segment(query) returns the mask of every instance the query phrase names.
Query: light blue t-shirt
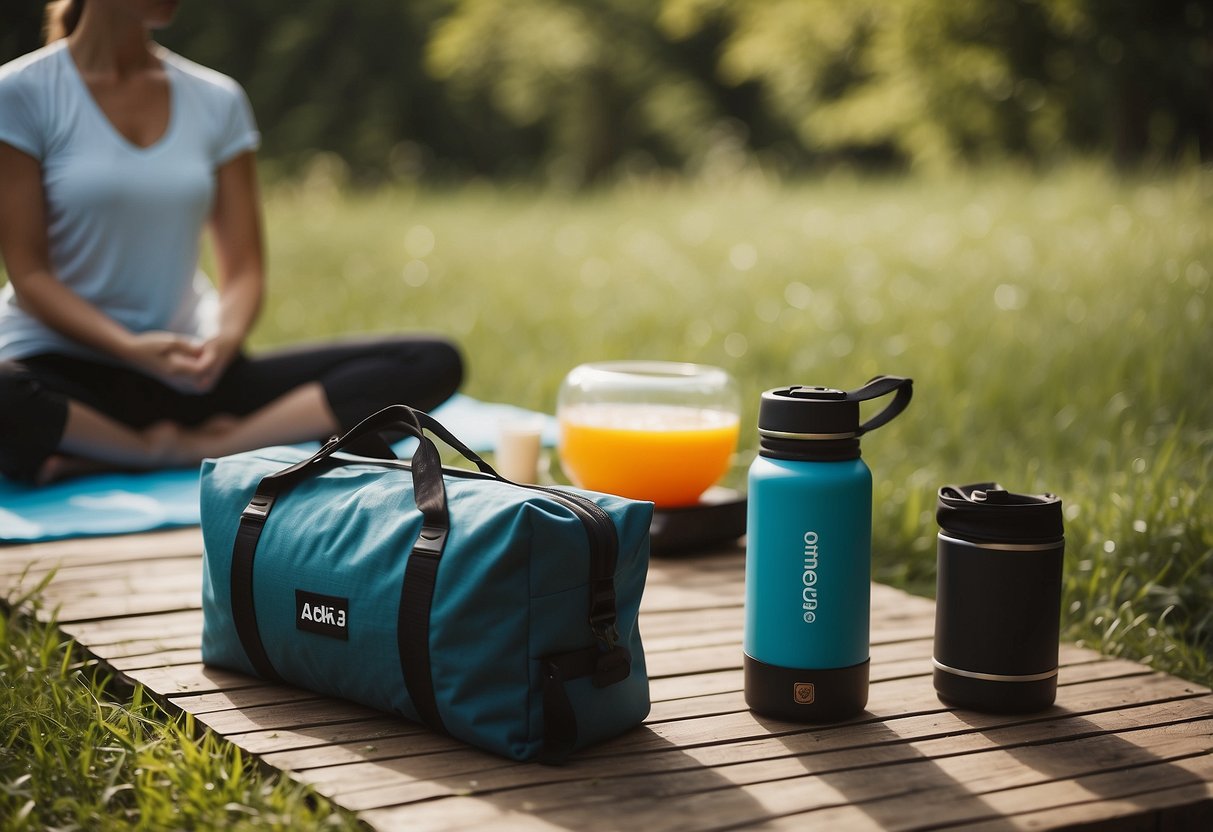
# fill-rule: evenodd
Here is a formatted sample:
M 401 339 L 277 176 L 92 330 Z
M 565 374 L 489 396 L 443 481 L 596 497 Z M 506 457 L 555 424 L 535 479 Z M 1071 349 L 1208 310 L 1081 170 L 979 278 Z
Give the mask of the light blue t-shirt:
M 60 281 L 132 331 L 166 330 L 202 337 L 214 333 L 218 308 L 214 289 L 198 268 L 200 236 L 212 206 L 217 168 L 241 153 L 256 148 L 260 140 L 246 96 L 236 81 L 160 49 L 170 88 L 171 109 L 167 131 L 153 145 L 141 149 L 120 134 L 96 104 L 62 39 L 0 67 L 0 140 L 37 159 L 42 166 L 51 267 Z M 10 282 L 0 292 L 0 359 L 16 359 L 49 352 L 114 361 L 46 326 L 20 307 Z

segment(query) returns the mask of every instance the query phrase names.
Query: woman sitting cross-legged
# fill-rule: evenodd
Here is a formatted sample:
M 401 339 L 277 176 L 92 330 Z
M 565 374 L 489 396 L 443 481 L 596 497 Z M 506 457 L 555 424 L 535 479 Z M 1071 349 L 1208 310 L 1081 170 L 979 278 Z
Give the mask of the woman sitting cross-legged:
M 261 308 L 265 284 L 254 152 L 259 138 L 246 97 L 235 81 L 171 53 L 151 40 L 151 31 L 169 23 L 176 4 L 150 0 L 59 0 L 48 7 L 48 45 L 0 68 L 0 246 L 10 281 L 0 292 L 0 475 L 39 483 L 97 468 L 142 469 L 193 464 L 202 459 L 267 445 L 318 439 L 343 430 L 385 405 L 401 402 L 429 410 L 452 395 L 462 380 L 462 361 L 454 345 L 438 337 L 390 336 L 303 347 L 257 356 L 246 355 L 242 346 Z M 208 225 L 216 254 L 218 293 L 197 269 L 203 227 Z

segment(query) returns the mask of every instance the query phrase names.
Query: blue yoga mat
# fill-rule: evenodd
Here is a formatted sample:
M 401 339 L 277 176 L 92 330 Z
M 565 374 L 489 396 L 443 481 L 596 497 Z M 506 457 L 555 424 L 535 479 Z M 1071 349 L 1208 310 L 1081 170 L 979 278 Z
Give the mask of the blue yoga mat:
M 198 470 L 194 468 L 135 473 L 112 473 L 87 476 L 36 488 L 0 479 L 0 543 L 28 543 L 88 536 L 122 534 L 195 525 L 199 522 L 198 491 Z M 555 418 L 505 404 L 483 402 L 464 395 L 457 395 L 431 413 L 475 452 L 490 452 L 495 444 L 497 427 L 500 421 L 537 416 L 544 418 L 543 443 L 549 447 L 556 445 L 557 429 Z M 417 440 L 407 439 L 393 446 L 399 456 L 410 457 Z

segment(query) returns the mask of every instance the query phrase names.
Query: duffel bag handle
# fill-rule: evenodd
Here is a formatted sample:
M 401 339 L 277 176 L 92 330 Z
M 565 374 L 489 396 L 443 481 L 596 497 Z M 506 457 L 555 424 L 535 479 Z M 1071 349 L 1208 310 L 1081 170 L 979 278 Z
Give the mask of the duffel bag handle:
M 441 457 L 433 441 L 424 435 L 425 429 L 430 431 L 487 475 L 499 480 L 503 479 L 486 461 L 469 448 L 429 414 L 403 404 L 388 406 L 365 418 L 344 434 L 330 438 L 312 457 L 286 469 L 263 478 L 254 497 L 244 512 L 257 516 L 266 516 L 276 497 L 302 480 L 332 467 L 331 456 L 338 451 L 366 444 L 366 440 L 390 429 L 401 430 L 417 439 L 419 444 L 412 461 L 413 484 L 418 506 L 426 520 L 426 526 L 445 529 L 447 525 L 445 493 L 442 476 Z
M 330 452 L 350 446 L 368 434 L 404 426 L 408 432 L 419 437 L 422 430 L 431 432 L 466 459 L 471 462 L 483 473 L 497 479 L 504 479 L 481 457 L 462 442 L 430 414 L 403 404 L 389 406 L 367 417 L 343 436 L 337 439 Z

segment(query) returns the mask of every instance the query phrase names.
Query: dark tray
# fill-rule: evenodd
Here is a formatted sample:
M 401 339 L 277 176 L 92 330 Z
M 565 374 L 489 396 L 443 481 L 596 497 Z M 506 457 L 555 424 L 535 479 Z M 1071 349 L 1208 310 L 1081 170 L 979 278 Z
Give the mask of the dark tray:
M 717 486 L 708 490 L 694 506 L 655 509 L 651 527 L 651 553 L 656 556 L 672 556 L 699 553 L 712 547 L 727 544 L 744 535 L 746 523 L 746 496 L 737 491 Z

